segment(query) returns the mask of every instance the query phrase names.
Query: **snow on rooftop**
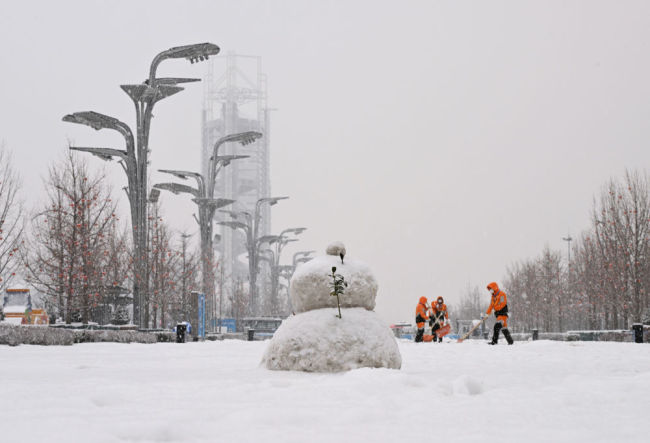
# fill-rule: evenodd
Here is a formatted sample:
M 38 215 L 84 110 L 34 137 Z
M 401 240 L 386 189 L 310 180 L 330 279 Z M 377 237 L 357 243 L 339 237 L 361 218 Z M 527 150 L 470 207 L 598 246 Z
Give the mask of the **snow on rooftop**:
M 26 305 L 15 305 L 11 306 L 7 306 L 3 307 L 2 311 L 6 314 L 23 314 L 27 308 Z

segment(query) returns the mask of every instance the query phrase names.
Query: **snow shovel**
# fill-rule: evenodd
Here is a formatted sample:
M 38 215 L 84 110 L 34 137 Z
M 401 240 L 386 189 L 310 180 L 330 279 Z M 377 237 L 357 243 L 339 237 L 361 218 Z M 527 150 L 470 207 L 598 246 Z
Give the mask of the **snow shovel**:
M 451 330 L 451 325 L 449 324 L 443 325 L 445 326 L 440 326 L 440 320 L 441 319 L 437 318 L 434 325 L 437 324 L 441 327 L 439 329 L 435 331 L 436 337 L 439 339 L 443 337 L 448 334 Z
M 451 330 L 451 325 L 449 324 L 447 324 L 443 326 L 442 325 L 440 329 L 436 330 L 436 335 L 439 337 L 437 338 L 441 338 L 448 334 Z
M 482 320 L 478 323 L 468 332 L 456 341 L 458 342 L 456 343 L 460 343 L 462 342 L 466 339 L 488 318 L 487 314 Z

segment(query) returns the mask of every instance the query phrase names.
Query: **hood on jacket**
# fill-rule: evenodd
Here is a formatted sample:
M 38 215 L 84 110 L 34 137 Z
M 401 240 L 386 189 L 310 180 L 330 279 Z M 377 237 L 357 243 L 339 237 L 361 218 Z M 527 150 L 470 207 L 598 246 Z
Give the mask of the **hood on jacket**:
M 419 303 L 425 305 L 427 304 L 427 298 L 423 296 L 421 298 L 420 296 Z
M 488 292 L 490 289 L 494 290 L 494 292 L 495 294 L 499 292 L 499 288 L 496 282 L 492 282 L 487 285 Z

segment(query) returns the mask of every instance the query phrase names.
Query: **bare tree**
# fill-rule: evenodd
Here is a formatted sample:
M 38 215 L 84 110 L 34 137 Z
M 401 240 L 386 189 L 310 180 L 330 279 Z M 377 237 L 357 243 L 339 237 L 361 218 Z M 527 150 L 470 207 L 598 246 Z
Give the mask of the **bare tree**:
M 510 270 L 506 281 L 510 296 L 518 313 L 521 308 L 524 312 L 521 317 L 526 325 L 541 328 L 548 331 L 563 331 L 569 328 L 628 328 L 630 323 L 643 321 L 645 313 L 650 306 L 650 184 L 647 174 L 627 171 L 623 180 L 610 179 L 593 203 L 592 226 L 582 234 L 573 247 L 574 259 L 564 270 L 560 264 L 560 254 L 546 248 L 540 257 L 532 261 L 526 261 Z
M 199 264 L 197 255 L 191 251 L 189 241 L 190 235 L 181 232 L 180 237 L 181 239 L 180 244 L 175 253 L 178 258 L 176 265 L 178 269 L 177 286 L 177 291 L 173 300 L 173 304 L 176 308 L 172 311 L 176 321 L 188 321 L 192 316 L 191 302 L 190 295 L 192 291 L 196 291 L 198 287 L 198 269 Z
M 461 299 L 458 309 L 454 310 L 454 317 L 462 320 L 476 319 L 480 318 L 482 313 L 485 313 L 488 307 L 489 299 L 487 292 L 482 296 L 478 286 L 472 287 L 468 284 Z
M 19 256 L 19 249 L 22 241 L 24 227 L 22 202 L 18 199 L 18 191 L 20 187 L 19 179 L 11 164 L 11 159 L 4 147 L 0 145 L 0 290 L 3 291 L 15 276 L 20 263 Z
M 588 232 L 583 234 L 574 247 L 574 259 L 573 263 L 575 279 L 576 309 L 576 316 L 582 319 L 579 324 L 593 330 L 605 326 L 600 324 L 600 314 L 604 305 L 604 288 L 603 267 L 601 257 L 598 251 L 598 247 L 592 232 Z
M 118 221 L 115 202 L 110 198 L 110 189 L 106 186 L 104 173 L 90 174 L 85 163 L 69 152 L 62 162 L 51 167 L 46 183 L 48 200 L 44 207 L 33 219 L 33 236 L 28 253 L 24 255 L 24 261 L 29 272 L 28 279 L 35 287 L 48 296 L 48 303 L 58 315 L 64 317 L 66 322 L 78 321 L 89 322 L 95 309 L 102 304 L 102 299 L 114 283 L 115 275 L 110 276 L 111 238 L 116 234 L 115 226 Z
M 232 295 L 230 298 L 231 315 L 235 318 L 238 333 L 243 331 L 241 320 L 249 310 L 250 306 L 250 299 L 247 295 L 244 285 L 244 281 L 238 277 L 233 283 Z
M 178 291 L 178 279 L 182 271 L 179 267 L 181 259 L 177 253 L 172 247 L 172 238 L 170 230 L 159 215 L 159 203 L 155 203 L 151 216 L 150 241 L 151 248 L 150 255 L 150 281 L 151 297 L 149 309 L 151 309 L 151 326 L 155 328 L 160 327 L 165 328 L 172 316 L 173 303 Z

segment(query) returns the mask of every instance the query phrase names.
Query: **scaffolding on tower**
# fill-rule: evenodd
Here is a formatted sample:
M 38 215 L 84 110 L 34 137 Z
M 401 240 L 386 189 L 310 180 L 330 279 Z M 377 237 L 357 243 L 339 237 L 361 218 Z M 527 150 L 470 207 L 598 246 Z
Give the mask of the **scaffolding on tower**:
M 249 155 L 249 158 L 233 162 L 221 171 L 216 182 L 215 196 L 237 200 L 228 210 L 254 212 L 256 200 L 271 195 L 270 182 L 270 146 L 269 109 L 267 105 L 267 77 L 262 72 L 261 57 L 229 53 L 224 56 L 215 57 L 208 63 L 204 91 L 202 127 L 202 172 L 206 174 L 214 143 L 225 135 L 248 131 L 259 131 L 264 136 L 251 144 L 243 146 L 237 143 L 226 143 L 221 147 L 219 155 Z M 214 307 L 221 305 L 232 314 L 231 300 L 234 295 L 229 289 L 234 281 L 246 281 L 248 276 L 247 253 L 244 236 L 240 231 L 221 227 L 220 240 L 215 246 L 221 270 L 216 274 L 230 283 L 219 282 L 224 294 L 219 294 L 220 300 Z M 262 205 L 259 235 L 267 235 L 271 232 L 270 210 L 268 205 Z M 258 280 L 261 284 L 260 295 L 267 292 L 264 285 L 267 280 L 262 270 Z M 229 220 L 228 216 L 217 211 L 215 221 Z M 218 318 L 220 313 L 213 312 L 211 318 Z

